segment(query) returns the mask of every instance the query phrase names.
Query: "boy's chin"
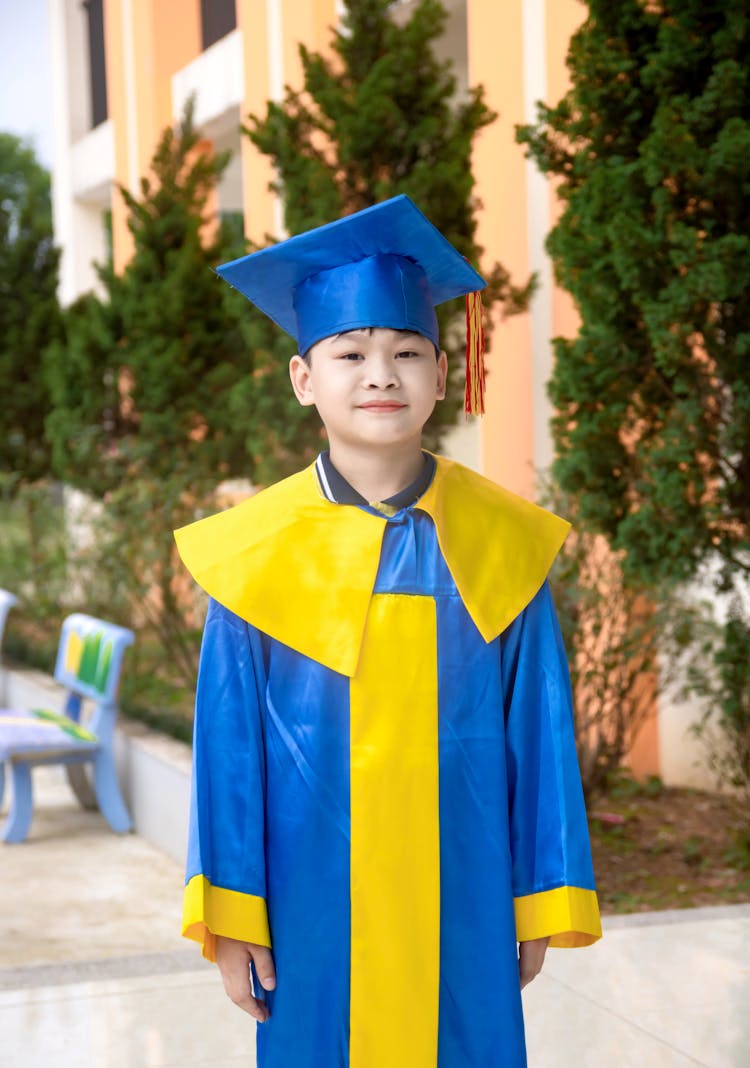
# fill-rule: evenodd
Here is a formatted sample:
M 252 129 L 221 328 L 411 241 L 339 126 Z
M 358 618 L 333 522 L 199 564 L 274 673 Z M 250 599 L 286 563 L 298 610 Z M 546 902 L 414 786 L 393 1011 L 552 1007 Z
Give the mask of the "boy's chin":
M 391 428 L 384 426 L 375 426 L 369 432 L 352 435 L 344 435 L 328 434 L 329 444 L 335 449 L 352 449 L 358 451 L 370 451 L 376 453 L 385 449 L 390 450 L 402 448 L 406 451 L 410 449 L 421 447 L 422 429 L 408 433 L 400 433 Z

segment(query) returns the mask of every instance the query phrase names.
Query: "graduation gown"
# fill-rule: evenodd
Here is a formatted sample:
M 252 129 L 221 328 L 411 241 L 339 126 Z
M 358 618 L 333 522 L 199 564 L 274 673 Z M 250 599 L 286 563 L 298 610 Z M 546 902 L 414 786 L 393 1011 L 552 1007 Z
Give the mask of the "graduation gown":
M 552 946 L 587 946 L 601 935 L 575 745 L 568 670 L 546 576 L 569 525 L 452 461 L 438 457 L 434 479 L 417 504 L 391 515 L 325 500 L 312 466 L 229 510 L 176 532 L 179 551 L 195 579 L 210 595 L 197 687 L 193 785 L 183 931 L 214 960 L 216 934 L 272 946 L 277 972 L 276 990 L 265 994 L 272 1016 L 257 1033 L 259 1068 L 517 1068 L 526 1064 L 516 942 L 550 935 Z

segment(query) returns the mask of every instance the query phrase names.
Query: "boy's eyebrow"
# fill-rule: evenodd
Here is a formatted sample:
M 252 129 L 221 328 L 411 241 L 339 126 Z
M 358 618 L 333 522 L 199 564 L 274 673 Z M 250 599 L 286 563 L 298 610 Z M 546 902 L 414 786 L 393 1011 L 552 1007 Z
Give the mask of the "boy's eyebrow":
M 366 335 L 371 336 L 374 328 L 370 327 L 364 327 L 360 328 L 355 328 L 332 335 L 331 341 L 345 340 L 353 335 Z M 392 328 L 382 328 L 385 329 L 393 329 L 393 332 L 403 339 L 423 337 L 418 332 Z
M 371 335 L 372 331 L 372 328 L 363 327 L 365 328 L 356 328 L 338 333 L 332 336 L 332 341 L 344 340 L 353 335 L 359 335 L 363 334 L 367 335 Z

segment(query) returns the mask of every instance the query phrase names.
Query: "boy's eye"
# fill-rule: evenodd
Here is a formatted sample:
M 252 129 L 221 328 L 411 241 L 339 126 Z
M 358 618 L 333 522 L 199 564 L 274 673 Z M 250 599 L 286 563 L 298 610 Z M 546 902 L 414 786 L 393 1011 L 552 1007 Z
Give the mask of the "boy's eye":
M 414 350 L 401 350 L 396 354 L 398 358 L 409 358 L 418 357 L 422 354 Z
M 361 353 L 353 352 L 343 353 L 337 358 L 343 360 L 356 361 L 360 360 L 363 358 Z

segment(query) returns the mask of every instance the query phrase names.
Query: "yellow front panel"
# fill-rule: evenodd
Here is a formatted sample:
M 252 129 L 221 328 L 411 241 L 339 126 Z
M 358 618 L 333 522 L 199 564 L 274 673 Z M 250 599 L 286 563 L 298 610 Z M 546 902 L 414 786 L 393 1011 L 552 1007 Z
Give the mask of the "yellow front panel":
M 372 599 L 358 671 L 351 681 L 351 954 L 350 1068 L 435 1068 L 437 1061 L 440 920 L 439 863 L 437 657 L 436 611 L 433 599 L 400 595 L 375 595 Z

